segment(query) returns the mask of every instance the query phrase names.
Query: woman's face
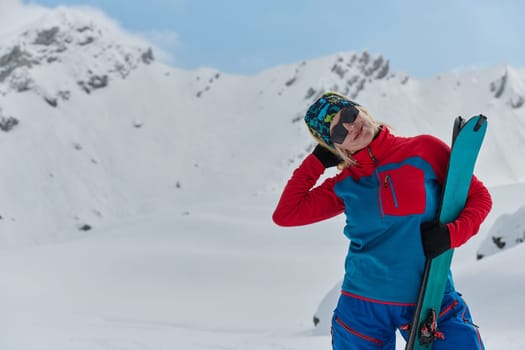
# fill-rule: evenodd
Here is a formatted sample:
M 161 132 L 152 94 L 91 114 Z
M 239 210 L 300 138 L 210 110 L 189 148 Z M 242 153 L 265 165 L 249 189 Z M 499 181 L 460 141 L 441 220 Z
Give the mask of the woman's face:
M 350 123 L 343 123 L 343 127 L 348 131 L 348 133 L 341 144 L 335 144 L 339 147 L 352 153 L 354 153 L 368 146 L 372 141 L 375 135 L 377 128 L 375 124 L 369 116 L 364 111 L 360 110 L 354 122 Z M 330 123 L 330 132 L 332 133 L 333 129 L 338 123 L 341 117 L 341 112 L 338 112 Z

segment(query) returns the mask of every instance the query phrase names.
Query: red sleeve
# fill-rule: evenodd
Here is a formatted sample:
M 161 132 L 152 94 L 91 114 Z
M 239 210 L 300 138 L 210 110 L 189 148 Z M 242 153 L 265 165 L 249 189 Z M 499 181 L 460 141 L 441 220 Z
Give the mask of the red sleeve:
M 334 192 L 335 178 L 330 178 L 326 180 L 319 186 L 312 188 L 325 170 L 324 165 L 311 153 L 293 173 L 284 189 L 273 215 L 273 220 L 277 225 L 284 226 L 296 226 L 305 225 L 321 221 L 336 216 L 344 211 L 344 203 Z
M 490 211 L 492 207 L 492 200 L 490 194 L 485 186 L 474 175 L 473 177 L 466 202 L 466 203 L 464 208 L 456 220 L 448 224 L 447 224 L 450 234 L 452 248 L 457 248 L 466 242 L 469 238 L 473 236 L 479 231 L 479 227 Z
M 489 192 L 482 182 L 473 176 L 467 197 L 465 206 L 456 220 L 447 224 L 449 230 L 452 248 L 456 248 L 462 245 L 478 232 L 481 224 L 489 213 L 492 207 L 492 200 Z M 443 184 L 450 156 L 450 147 L 440 140 L 432 136 L 426 135 L 422 137 L 427 143 L 427 149 L 432 149 L 433 158 L 430 162 L 441 184 Z

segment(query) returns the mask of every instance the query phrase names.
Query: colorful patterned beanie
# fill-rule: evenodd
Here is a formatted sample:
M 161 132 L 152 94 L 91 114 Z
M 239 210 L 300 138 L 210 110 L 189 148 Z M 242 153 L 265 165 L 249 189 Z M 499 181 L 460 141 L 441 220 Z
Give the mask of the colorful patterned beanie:
M 324 142 L 328 146 L 335 149 L 330 136 L 330 123 L 337 113 L 342 109 L 349 106 L 360 106 L 357 103 L 350 100 L 346 97 L 338 93 L 332 92 L 326 92 L 310 106 L 306 113 L 304 120 L 308 128 L 314 137 Z

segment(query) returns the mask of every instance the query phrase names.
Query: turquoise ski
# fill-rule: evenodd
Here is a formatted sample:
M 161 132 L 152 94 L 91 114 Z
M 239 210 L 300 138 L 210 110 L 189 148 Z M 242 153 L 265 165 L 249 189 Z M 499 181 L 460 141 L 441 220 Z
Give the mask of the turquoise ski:
M 450 158 L 442 196 L 441 206 L 438 215 L 439 221 L 444 224 L 454 221 L 463 209 L 465 205 L 472 177 L 475 164 L 487 127 L 487 117 L 480 115 L 472 118 L 465 122 L 460 116 L 455 120 Z M 453 255 L 453 248 L 432 259 L 427 260 L 414 316 L 405 350 L 430 350 L 435 339 L 439 335 L 437 322 L 437 318 L 439 314 Z

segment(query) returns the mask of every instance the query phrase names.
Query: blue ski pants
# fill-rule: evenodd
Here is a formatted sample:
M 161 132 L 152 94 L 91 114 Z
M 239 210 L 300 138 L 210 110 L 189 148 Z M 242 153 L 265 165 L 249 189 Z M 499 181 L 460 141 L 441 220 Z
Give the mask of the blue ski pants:
M 343 294 L 340 297 L 332 319 L 332 346 L 334 350 L 395 350 L 396 330 L 398 329 L 406 340 L 408 336 L 407 327 L 412 321 L 415 305 L 409 305 L 387 304 L 375 301 L 370 301 L 359 297 Z M 432 350 L 484 350 L 484 346 L 478 331 L 478 327 L 473 323 L 468 307 L 459 293 L 453 292 L 444 295 L 442 307 L 438 319 L 438 329 L 444 335 L 444 339 L 436 339 L 432 346 Z

